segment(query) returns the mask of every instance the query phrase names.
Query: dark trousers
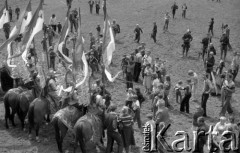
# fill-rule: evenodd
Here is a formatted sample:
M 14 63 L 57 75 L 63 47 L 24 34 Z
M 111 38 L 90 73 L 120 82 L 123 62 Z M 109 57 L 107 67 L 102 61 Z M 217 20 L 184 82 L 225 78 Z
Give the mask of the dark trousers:
M 180 106 L 180 110 L 181 112 L 185 112 L 185 109 L 188 114 L 189 112 L 189 101 L 191 97 L 191 93 L 187 94 L 186 94 L 181 102 Z
M 55 72 L 55 56 L 54 58 L 50 57 L 50 68 L 52 68 Z
M 227 51 L 228 47 L 227 43 L 226 45 L 224 44 L 225 45 L 221 45 L 221 60 L 223 58 L 224 61 L 227 55 Z
M 214 35 L 213 30 L 213 28 L 209 27 L 208 32 L 210 34 L 213 36 Z
M 73 26 L 76 32 L 78 27 L 78 26 L 76 21 L 70 21 L 71 31 L 72 33 L 73 31 Z
M 19 14 L 17 12 L 16 16 L 17 14 L 17 21 L 19 18 Z
M 54 37 L 50 36 L 48 38 L 49 46 L 52 46 L 53 38 Z
M 209 46 L 203 46 L 202 53 L 202 59 L 204 60 L 205 55 L 207 52 L 207 47 Z
M 172 11 L 173 19 L 174 19 L 176 11 L 174 10 Z
M 165 25 L 164 23 L 163 31 L 167 31 L 168 29 L 169 20 L 165 20 Z
M 234 82 L 235 80 L 235 79 L 238 73 L 239 69 L 238 67 L 237 69 L 232 71 L 233 79 Z
M 134 112 L 134 114 L 135 114 L 133 119 L 135 123 L 135 121 L 137 121 L 138 127 L 138 128 L 142 128 L 141 118 L 140 115 L 140 109 L 136 109 Z
M 8 39 L 10 34 L 10 31 L 6 31 L 8 30 L 4 31 L 6 39 Z
M 127 89 L 132 88 L 133 88 L 133 85 L 132 80 L 133 82 L 133 77 L 131 72 L 127 72 L 126 75 L 126 81 Z
M 118 145 L 118 149 L 117 153 L 122 153 L 123 151 L 123 142 L 121 136 L 118 132 L 111 131 L 107 131 L 107 144 L 106 153 L 110 153 L 114 150 L 112 150 L 114 142 L 115 141 L 116 141 Z
M 136 61 L 134 71 L 134 81 L 137 82 L 138 82 L 140 73 L 141 73 L 141 63 L 137 63 Z
M 12 21 L 12 14 L 9 14 L 10 22 Z
M 57 25 L 51 25 L 54 31 L 55 33 L 57 29 Z
M 206 107 L 207 101 L 209 97 L 209 95 L 210 94 L 204 93 L 202 95 L 201 107 L 203 108 L 204 112 L 203 116 L 207 116 L 206 111 Z
M 231 96 L 225 96 L 224 99 L 224 101 L 222 109 L 220 113 L 221 116 L 225 116 L 226 112 L 226 111 L 230 114 L 234 113 L 233 112 L 231 104 Z
M 164 94 L 163 99 L 165 102 L 165 107 L 169 107 L 170 105 L 168 99 L 168 95 Z
M 99 7 L 96 7 L 96 14 L 99 14 L 99 9 L 100 11 Z
M 186 10 L 183 10 L 182 15 L 183 18 L 186 18 Z
M 140 34 L 135 34 L 135 42 L 136 40 L 138 44 L 140 40 Z
M 93 6 L 94 5 L 90 5 L 90 12 L 92 15 Z
M 176 103 L 179 103 L 179 99 L 181 103 L 182 100 L 182 96 L 181 93 L 179 89 L 177 89 L 176 92 Z
M 156 43 L 156 33 L 154 31 L 154 34 L 153 32 L 151 36 L 155 43 Z
M 188 55 L 189 47 L 190 49 L 190 44 L 189 43 L 185 43 L 182 45 L 183 51 L 183 57 L 186 52 L 186 57 Z

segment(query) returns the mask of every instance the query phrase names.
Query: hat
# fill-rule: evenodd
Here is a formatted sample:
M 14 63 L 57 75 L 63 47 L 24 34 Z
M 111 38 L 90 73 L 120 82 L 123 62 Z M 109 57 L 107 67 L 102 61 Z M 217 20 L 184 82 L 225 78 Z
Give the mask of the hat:
M 214 55 L 214 53 L 212 51 L 208 54 L 213 55 Z
M 213 46 L 213 43 L 208 44 L 211 46 Z
M 221 120 L 226 120 L 226 117 L 225 116 L 221 116 L 220 119 Z
M 187 29 L 187 32 L 191 32 L 190 29 Z

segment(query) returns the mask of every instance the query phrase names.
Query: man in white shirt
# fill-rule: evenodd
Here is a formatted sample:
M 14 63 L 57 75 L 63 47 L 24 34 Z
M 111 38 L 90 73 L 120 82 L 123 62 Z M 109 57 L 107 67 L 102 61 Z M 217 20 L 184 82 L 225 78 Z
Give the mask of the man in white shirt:
M 50 17 L 49 25 L 51 25 L 55 33 L 57 28 L 57 23 L 55 14 L 52 14 L 51 19 Z
M 144 55 L 143 60 L 143 65 L 146 66 L 146 64 L 152 64 L 152 57 L 150 56 L 151 52 L 152 51 L 147 51 L 147 54 Z
M 192 90 L 192 99 L 193 101 L 197 101 L 196 96 L 198 84 L 198 77 L 197 73 L 192 71 L 193 70 L 189 70 L 188 73 L 188 74 L 191 78 Z

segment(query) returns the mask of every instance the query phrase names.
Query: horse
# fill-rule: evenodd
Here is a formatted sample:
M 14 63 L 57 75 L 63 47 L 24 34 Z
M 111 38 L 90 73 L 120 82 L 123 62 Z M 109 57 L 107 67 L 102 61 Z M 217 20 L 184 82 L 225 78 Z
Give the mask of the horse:
M 11 76 L 10 71 L 6 66 L 3 66 L 0 70 L 0 80 L 2 89 L 5 93 L 9 90 L 13 88 L 14 88 L 14 80 Z
M 91 149 L 96 149 L 97 145 L 100 148 L 104 148 L 102 144 L 101 143 L 101 139 L 103 135 L 103 131 L 106 127 L 105 122 L 104 123 L 106 114 L 104 108 L 102 109 L 104 110 L 98 109 L 101 107 L 105 107 L 105 104 L 104 105 L 102 101 L 98 102 L 90 104 L 89 109 L 87 114 L 86 114 L 77 121 L 74 127 L 75 137 L 74 153 L 75 153 L 77 146 L 78 142 L 80 145 L 80 147 L 82 151 L 82 153 L 85 153 L 90 152 Z
M 75 105 L 70 106 L 66 106 L 66 107 L 61 109 L 57 112 L 54 115 L 52 121 L 53 126 L 55 130 L 55 136 L 58 147 L 59 152 L 63 153 L 62 146 L 63 140 L 68 130 L 68 129 L 73 130 L 73 127 L 79 118 L 83 116 L 86 113 L 83 105 L 73 104 Z M 69 97 L 65 99 L 62 101 L 67 101 L 71 100 Z M 65 103 L 67 102 L 63 102 L 63 106 Z M 76 105 L 78 106 L 75 106 Z

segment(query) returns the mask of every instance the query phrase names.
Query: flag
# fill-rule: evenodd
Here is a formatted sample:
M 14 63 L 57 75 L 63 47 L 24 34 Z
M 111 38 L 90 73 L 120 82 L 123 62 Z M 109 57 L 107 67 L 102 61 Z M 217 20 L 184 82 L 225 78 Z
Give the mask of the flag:
M 58 49 L 58 51 L 62 56 L 65 62 L 69 64 L 72 64 L 72 60 L 68 57 L 63 54 L 63 46 L 65 42 L 66 36 L 68 35 L 69 29 L 69 13 L 70 9 L 68 9 L 67 14 L 65 21 L 65 23 L 62 30 L 61 34 L 60 39 L 56 45 L 57 47 L 56 46 L 54 52 L 55 50 L 55 54 L 57 51 Z
M 74 63 L 73 62 L 73 67 L 74 71 L 72 72 L 80 72 L 82 70 L 84 73 L 84 79 L 78 83 L 77 82 L 76 87 L 78 87 L 84 83 L 87 77 L 88 73 L 88 65 L 84 51 L 84 40 L 82 36 L 81 29 L 81 19 L 79 19 L 79 22 L 77 42 L 75 51 L 73 59 Z M 81 16 L 80 13 L 80 8 L 79 11 L 79 16 Z
M 109 71 L 105 68 L 105 72 L 106 76 L 110 82 L 114 82 L 115 80 L 122 71 L 119 71 L 113 78 Z
M 9 39 L 4 42 L 0 47 L 0 51 L 4 49 L 6 46 L 7 45 L 12 41 L 16 39 L 21 32 L 20 31 L 21 27 L 23 27 L 22 25 L 25 14 L 27 10 L 31 10 L 31 0 L 29 0 L 29 2 L 26 8 L 23 10 L 17 23 L 12 30 L 10 34 Z M 19 54 L 18 56 L 20 56 Z
M 30 0 L 28 4 L 24 13 L 24 17 L 23 18 L 21 24 L 20 34 L 24 33 L 26 28 L 30 22 L 32 18 L 31 2 L 31 1 L 32 0 Z
M 109 18 L 106 14 L 106 18 L 104 26 L 104 32 L 103 49 L 103 62 L 106 68 L 107 67 L 110 65 L 112 58 L 113 53 L 115 50 L 115 43 L 112 29 L 110 21 L 109 22 Z
M 34 14 L 34 15 L 29 24 L 27 27 L 26 32 L 23 38 L 22 45 L 22 50 L 24 50 L 23 54 L 22 52 L 22 57 L 25 62 L 27 62 L 27 58 L 26 60 L 27 55 L 27 51 L 35 35 L 42 30 L 44 21 L 44 13 L 42 5 L 43 5 L 43 0 L 41 0 L 39 5 L 35 13 Z
M 0 19 L 0 29 L 2 29 L 4 24 L 10 22 L 9 16 L 8 5 L 7 0 L 5 0 L 5 5 L 0 12 L 0 16 L 1 14 Z
M 46 85 L 46 79 L 45 74 L 41 65 L 40 67 L 37 63 L 37 68 L 38 74 L 40 81 L 40 87 L 43 89 Z

